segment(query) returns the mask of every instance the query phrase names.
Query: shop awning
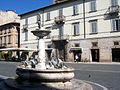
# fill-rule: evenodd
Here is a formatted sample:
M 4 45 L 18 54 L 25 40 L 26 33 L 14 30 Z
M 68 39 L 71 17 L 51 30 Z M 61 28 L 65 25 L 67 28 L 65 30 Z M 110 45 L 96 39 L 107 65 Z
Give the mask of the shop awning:
M 39 51 L 37 49 L 27 48 L 2 48 L 4 49 L 0 49 L 0 51 Z
M 46 52 L 47 51 L 53 50 L 53 48 L 45 48 Z
M 71 46 L 70 51 L 82 51 L 82 48 L 80 47 L 72 47 Z

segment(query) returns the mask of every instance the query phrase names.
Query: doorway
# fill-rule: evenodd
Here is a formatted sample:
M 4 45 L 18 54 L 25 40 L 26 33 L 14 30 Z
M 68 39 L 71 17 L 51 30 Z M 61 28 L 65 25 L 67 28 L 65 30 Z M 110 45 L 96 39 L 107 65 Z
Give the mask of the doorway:
M 112 61 L 115 62 L 120 62 L 120 48 L 113 48 L 112 51 Z
M 67 55 L 67 41 L 65 40 L 59 40 L 57 41 L 53 41 L 55 48 L 55 57 L 58 58 L 63 59 L 61 60 L 66 61 Z
M 91 49 L 92 61 L 95 62 L 99 62 L 99 49 Z

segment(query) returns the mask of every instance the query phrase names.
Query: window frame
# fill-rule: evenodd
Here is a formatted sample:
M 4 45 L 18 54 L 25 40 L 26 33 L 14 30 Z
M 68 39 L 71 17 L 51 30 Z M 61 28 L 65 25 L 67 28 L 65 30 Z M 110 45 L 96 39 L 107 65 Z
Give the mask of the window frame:
M 73 16 L 78 15 L 79 15 L 79 12 L 78 5 L 73 5 Z
M 25 30 L 24 33 L 25 36 L 24 41 L 28 41 L 28 30 Z
M 59 14 L 59 18 L 63 18 L 63 8 L 60 8 L 58 12 Z
M 49 11 L 48 13 L 47 11 L 46 16 L 46 21 L 50 21 L 51 18 L 49 17 L 51 16 Z
M 78 22 L 74 23 L 72 23 L 73 29 L 73 36 L 79 36 L 80 34 L 80 23 Z
M 111 6 L 117 6 L 118 4 L 118 0 L 111 0 Z
M 11 35 L 8 35 L 8 44 L 11 44 Z
M 97 10 L 96 0 L 92 0 L 90 3 L 90 12 L 96 12 Z
M 47 39 L 50 39 L 51 35 L 51 34 L 50 32 L 47 36 Z M 48 29 L 46 30 L 50 31 L 51 27 L 47 27 L 44 29 Z
M 112 32 L 120 32 L 120 19 L 118 18 L 114 19 L 112 19 Z
M 89 21 L 90 25 L 90 33 L 93 34 L 97 34 L 98 32 L 98 20 L 96 18 L 95 20 L 91 20 Z

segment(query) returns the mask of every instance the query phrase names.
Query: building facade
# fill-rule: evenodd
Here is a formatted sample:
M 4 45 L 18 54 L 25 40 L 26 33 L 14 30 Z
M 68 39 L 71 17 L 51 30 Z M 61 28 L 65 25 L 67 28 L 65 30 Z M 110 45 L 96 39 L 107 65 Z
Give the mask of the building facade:
M 20 25 L 19 21 L 20 19 L 18 15 L 13 11 L 0 11 L 0 48 L 13 48 L 18 47 L 18 34 L 17 29 Z
M 12 52 L 7 50 L 9 48 L 18 48 L 16 47 L 20 46 L 20 38 L 18 41 L 18 36 L 19 36 L 21 35 L 17 33 L 20 31 L 20 17 L 13 11 L 0 11 L 0 50 L 1 48 L 0 53 L 0 60 L 8 60 L 14 56 L 16 56 L 17 53 L 16 52 Z M 6 50 L 8 51 L 3 51 L 2 49 Z
M 46 29 L 51 31 L 50 35 L 44 38 L 46 43 L 46 55 L 49 59 L 52 55 L 57 58 L 62 58 L 63 61 L 67 61 L 71 62 L 75 61 L 84 62 L 120 62 L 120 28 L 119 9 L 120 1 L 118 0 L 103 0 L 105 1 L 97 0 L 71 0 L 59 3 L 58 3 L 48 6 L 29 12 L 20 15 L 21 17 L 21 45 L 22 47 L 37 48 L 37 38 L 30 32 L 38 28 L 38 24 L 45 28 Z

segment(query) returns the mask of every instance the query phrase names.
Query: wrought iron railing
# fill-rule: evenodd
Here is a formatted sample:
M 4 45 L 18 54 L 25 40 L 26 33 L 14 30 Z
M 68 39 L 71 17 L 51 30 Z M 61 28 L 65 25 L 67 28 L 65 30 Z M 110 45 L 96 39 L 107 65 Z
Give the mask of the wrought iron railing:
M 59 16 L 54 18 L 56 19 L 54 20 L 56 24 L 63 24 L 65 21 L 65 16 Z
M 118 15 L 118 14 L 120 10 L 120 6 L 118 5 L 114 6 L 110 6 L 106 12 L 105 14 L 105 18 L 107 18 L 109 16 L 114 16 Z

